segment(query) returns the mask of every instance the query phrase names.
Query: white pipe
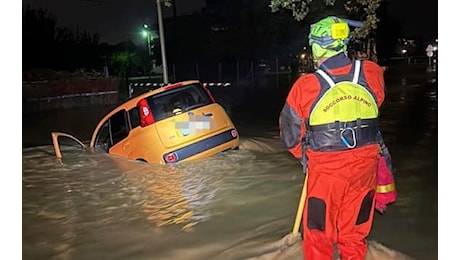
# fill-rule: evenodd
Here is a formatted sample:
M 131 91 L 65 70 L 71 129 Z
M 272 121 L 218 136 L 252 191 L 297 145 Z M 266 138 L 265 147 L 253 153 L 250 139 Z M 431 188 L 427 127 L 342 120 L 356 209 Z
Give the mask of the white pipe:
M 161 8 L 161 0 L 156 0 L 157 4 L 157 13 L 159 28 L 159 33 L 162 58 L 163 76 L 163 81 L 166 85 L 168 82 L 168 72 L 166 60 L 165 45 L 163 29 L 162 9 Z

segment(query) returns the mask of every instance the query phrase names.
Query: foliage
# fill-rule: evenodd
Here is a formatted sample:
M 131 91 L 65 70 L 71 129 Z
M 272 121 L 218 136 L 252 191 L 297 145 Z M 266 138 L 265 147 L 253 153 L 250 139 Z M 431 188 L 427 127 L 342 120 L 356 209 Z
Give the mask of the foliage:
M 350 13 L 351 15 L 355 14 L 360 16 L 360 20 L 364 22 L 364 27 L 360 28 L 356 28 L 352 33 L 353 36 L 358 39 L 362 39 L 367 37 L 371 35 L 377 28 L 377 24 L 379 20 L 377 16 L 377 11 L 379 7 L 382 0 L 352 0 L 346 2 L 345 6 L 352 6 L 355 8 L 351 8 Z
M 382 0 L 351 0 L 345 2 L 343 8 L 349 16 L 358 16 L 359 20 L 363 21 L 365 27 L 361 28 L 357 28 L 352 32 L 352 36 L 358 39 L 367 37 L 377 28 L 377 24 L 379 20 L 377 17 L 377 10 L 379 7 Z M 286 9 L 292 12 L 294 19 L 298 21 L 304 20 L 309 14 L 313 0 L 271 0 L 271 4 L 269 6 L 272 12 L 277 12 L 281 9 Z M 324 7 L 334 6 L 336 1 L 334 0 L 324 0 Z
M 133 52 L 125 51 L 121 52 L 116 52 L 112 54 L 110 58 L 109 65 L 113 70 L 113 72 L 111 72 L 119 77 L 125 77 L 133 73 L 133 69 L 141 66 L 142 63 L 139 55 Z
M 86 31 L 72 30 L 66 27 L 57 27 L 56 17 L 44 9 L 33 9 L 27 5 L 23 10 L 23 70 L 48 69 L 71 72 L 83 69 L 97 71 L 101 73 L 105 65 L 109 65 L 110 75 L 122 75 L 134 73 L 137 71 L 142 71 L 142 63 L 149 63 L 141 58 L 142 49 L 130 42 L 126 42 L 115 46 L 111 46 L 105 43 L 99 43 L 99 34 L 91 34 Z
M 97 56 L 99 43 L 99 36 L 96 34 L 92 35 L 85 31 L 73 31 L 68 28 L 60 28 L 56 26 L 56 17 L 43 9 L 32 9 L 27 5 L 23 10 L 23 69 L 37 69 L 42 68 L 61 69 L 70 71 L 85 67 L 89 65 L 102 67 L 102 62 L 97 60 L 100 58 Z
M 303 20 L 307 16 L 310 11 L 310 5 L 312 4 L 313 0 L 271 0 L 271 4 L 268 6 L 271 8 L 272 12 L 278 12 L 281 8 L 290 10 L 292 11 L 292 15 L 295 19 L 295 20 L 299 21 Z M 335 4 L 335 0 L 323 0 L 326 6 L 332 6 Z

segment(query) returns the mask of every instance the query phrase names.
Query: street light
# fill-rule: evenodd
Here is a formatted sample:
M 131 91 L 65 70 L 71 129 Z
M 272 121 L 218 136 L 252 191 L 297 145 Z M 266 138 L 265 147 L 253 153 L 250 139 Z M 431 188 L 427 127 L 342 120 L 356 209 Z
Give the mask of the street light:
M 168 72 L 166 58 L 166 54 L 164 37 L 163 28 L 163 20 L 162 16 L 161 1 L 163 0 L 156 0 L 157 6 L 157 12 L 159 31 L 159 35 L 161 51 L 162 59 L 163 77 L 163 81 L 166 85 L 168 82 Z M 145 38 L 146 36 L 149 49 L 149 54 L 151 57 L 151 41 L 153 41 L 151 30 L 150 30 L 148 25 L 144 23 L 143 28 L 144 26 L 143 34 Z
M 156 35 L 156 33 L 150 29 L 148 24 L 143 24 L 143 29 L 142 34 L 147 40 L 148 58 L 149 62 L 151 62 L 152 67 L 151 69 L 153 73 L 155 70 L 155 60 L 153 57 L 153 49 L 154 39 Z
M 144 30 L 142 32 L 143 38 L 144 36 L 147 40 L 147 45 L 149 57 L 149 59 L 152 55 L 151 44 L 153 40 L 153 36 L 151 31 L 149 30 L 149 26 L 146 24 L 143 25 Z

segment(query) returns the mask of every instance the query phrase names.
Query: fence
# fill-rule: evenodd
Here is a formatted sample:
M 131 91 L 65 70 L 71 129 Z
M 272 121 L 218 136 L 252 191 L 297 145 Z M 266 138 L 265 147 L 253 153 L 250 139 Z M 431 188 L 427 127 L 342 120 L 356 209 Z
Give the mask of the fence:
M 114 104 L 118 102 L 118 90 L 120 86 L 120 79 L 112 77 L 108 78 L 96 77 L 67 77 L 63 79 L 35 81 L 22 81 L 22 90 L 23 112 L 33 112 L 58 109 L 62 109 L 79 107 Z
M 175 64 L 170 65 L 168 73 L 169 77 L 167 82 L 178 82 L 186 80 L 197 79 L 204 83 L 225 83 L 230 84 L 232 88 L 250 88 L 254 89 L 283 88 L 289 88 L 293 83 L 299 74 L 298 70 L 299 64 L 297 60 L 293 59 L 282 59 L 275 58 L 271 59 L 262 59 L 255 61 L 216 62 L 210 62 L 184 63 L 179 65 Z M 129 78 L 127 84 L 127 90 L 130 96 L 133 91 L 130 87 L 134 87 L 136 83 L 145 88 L 147 83 L 163 83 L 162 76 L 156 76 Z
M 179 65 L 175 64 L 170 65 L 168 73 L 169 77 L 168 82 L 178 82 L 186 80 L 197 79 L 204 83 L 225 83 L 230 84 L 232 89 L 239 88 L 247 90 L 282 91 L 289 89 L 298 77 L 302 74 L 313 72 L 314 68 L 311 56 L 306 55 L 300 59 L 286 58 L 260 59 L 256 61 L 215 62 L 196 62 L 184 63 Z M 134 93 L 133 87 L 138 89 L 138 93 L 146 90 L 150 87 L 146 83 L 163 83 L 162 75 L 157 76 L 129 78 L 126 85 L 126 92 L 128 97 Z M 427 56 L 412 56 L 410 57 L 393 57 L 387 61 L 388 65 L 394 66 L 400 64 L 420 64 L 429 62 Z

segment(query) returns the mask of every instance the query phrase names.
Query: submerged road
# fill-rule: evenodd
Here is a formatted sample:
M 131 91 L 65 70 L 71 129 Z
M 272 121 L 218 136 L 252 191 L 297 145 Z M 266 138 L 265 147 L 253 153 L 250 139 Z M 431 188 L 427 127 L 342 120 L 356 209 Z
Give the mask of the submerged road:
M 130 256 L 134 259 L 168 258 L 175 253 L 182 256 L 185 252 L 197 259 L 205 255 L 212 259 L 236 259 L 225 256 L 250 255 L 249 251 L 281 238 L 291 230 L 301 184 L 300 165 L 285 151 L 280 148 L 280 140 L 276 139 L 278 114 L 290 87 L 259 86 L 254 89 L 222 89 L 214 92 L 217 100 L 227 107 L 242 137 L 250 142 L 248 147 L 258 146 L 259 152 L 241 151 L 172 169 L 135 164 L 107 156 L 78 155 L 62 164 L 57 163 L 52 153 L 50 131 L 68 132 L 82 140 L 88 140 L 96 124 L 111 107 L 96 107 L 23 114 L 23 148 L 28 147 L 23 155 L 23 223 L 28 226 L 23 231 L 23 253 L 29 256 L 86 258 L 84 256 Z M 415 66 L 391 67 L 386 73 L 387 96 L 381 110 L 380 126 L 386 143 L 392 155 L 398 198 L 383 215 L 376 215 L 370 238 L 396 250 L 401 251 L 417 259 L 437 259 L 438 245 L 438 149 L 437 77 L 435 73 L 427 73 L 423 65 Z M 169 221 L 171 216 L 188 217 L 196 222 L 195 233 L 183 233 L 171 226 L 153 226 L 147 221 Z M 254 246 L 249 249 L 245 247 L 245 242 Z M 33 148 L 38 145 L 48 145 L 48 150 L 42 146 Z M 150 215 L 145 219 L 146 212 Z

